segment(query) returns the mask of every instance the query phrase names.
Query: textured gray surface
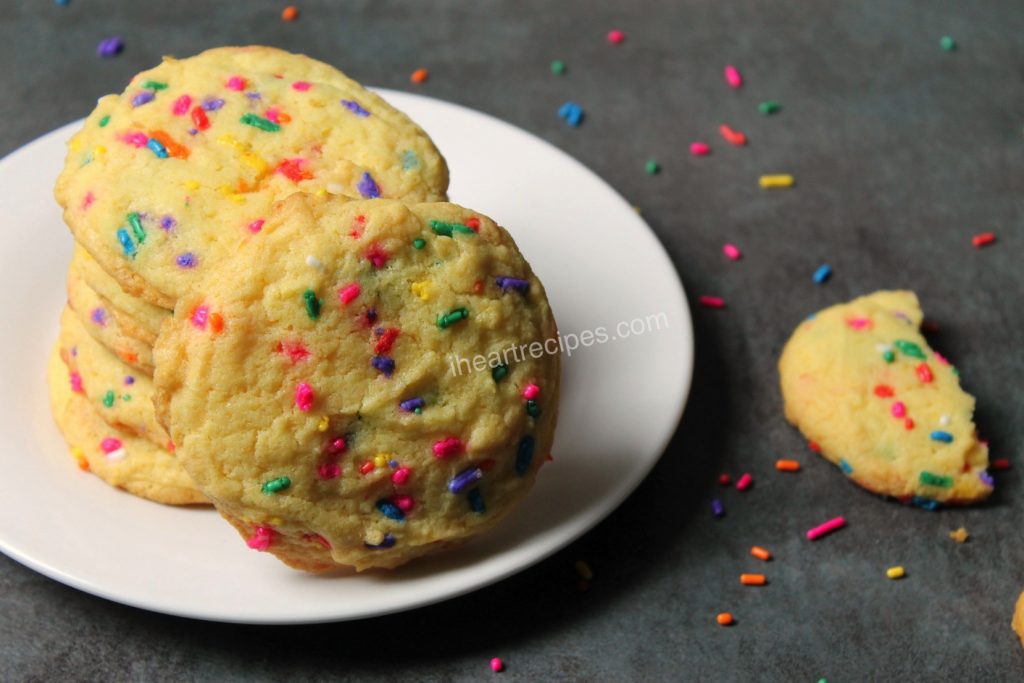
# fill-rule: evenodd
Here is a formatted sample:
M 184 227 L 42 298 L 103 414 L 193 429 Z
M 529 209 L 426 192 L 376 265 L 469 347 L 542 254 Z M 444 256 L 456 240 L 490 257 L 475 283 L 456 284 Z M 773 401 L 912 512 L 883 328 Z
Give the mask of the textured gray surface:
M 994 500 L 980 508 L 930 513 L 881 501 L 845 482 L 832 467 L 813 457 L 782 419 L 773 362 L 793 325 L 816 308 L 882 287 L 913 287 L 939 329 L 931 341 L 960 366 L 966 387 L 980 399 L 977 419 L 996 456 L 1017 457 L 1024 434 L 1021 249 L 1024 188 L 1024 3 L 1008 1 L 921 0 L 553 2 L 543 0 L 302 2 L 299 22 L 280 22 L 281 3 L 122 3 L 75 0 L 69 5 L 6 1 L 0 14 L 0 54 L 4 65 L 0 154 L 87 112 L 93 101 L 166 53 L 184 55 L 222 44 L 267 43 L 324 58 L 369 84 L 417 91 L 494 114 L 551 141 L 590 166 L 639 207 L 668 249 L 690 293 L 725 296 L 726 311 L 695 310 L 698 370 L 681 429 L 653 474 L 615 514 L 572 547 L 499 585 L 417 612 L 356 623 L 288 628 L 244 627 L 192 622 L 123 607 L 64 587 L 0 556 L 0 680 L 478 679 L 491 677 L 489 657 L 506 658 L 505 680 L 883 680 L 1021 680 L 1024 654 L 1009 626 L 1013 602 L 1024 585 L 1020 470 L 1002 473 Z M 836 514 L 846 514 L 851 526 L 818 544 L 802 540 L 804 529 Z M 760 173 L 793 172 L 799 186 L 772 194 L 755 188 Z M 755 488 L 744 494 L 717 488 L 720 471 L 754 473 Z M 571 130 L 554 113 L 568 98 L 584 105 L 587 122 Z M 576 592 L 572 560 L 587 558 L 597 575 L 589 593 Z M 123 34 L 128 48 L 113 61 L 93 56 L 99 39 Z M 749 134 L 747 149 L 728 148 L 715 133 L 723 121 Z M 737 93 L 722 83 L 723 64 L 738 64 L 748 83 Z M 771 584 L 758 590 L 739 586 L 737 574 L 763 568 Z M 778 456 L 795 456 L 806 465 L 797 476 L 772 471 Z M 980 252 L 969 247 L 971 235 L 994 230 L 1000 242 Z M 753 543 L 770 547 L 777 558 L 764 567 L 746 553 Z M 836 270 L 831 282 L 815 287 L 810 274 L 825 260 Z M 699 138 L 714 145 L 712 157 L 693 160 L 686 147 Z M 782 113 L 763 119 L 755 107 L 763 98 L 781 101 Z M 719 251 L 726 240 L 740 244 L 745 259 L 731 264 Z M 729 515 L 716 522 L 707 511 L 712 496 L 723 496 Z M 409 86 L 408 75 L 422 65 L 433 74 L 425 86 Z M 972 534 L 965 546 L 950 542 L 946 533 L 963 524 Z M 894 563 L 907 566 L 907 579 L 888 582 L 883 570 Z M 612 27 L 627 31 L 627 42 L 612 48 L 603 38 Z M 713 620 L 722 609 L 735 613 L 738 625 L 722 630 Z M 660 176 L 645 176 L 642 165 L 653 155 L 664 165 Z M 569 74 L 554 78 L 547 67 L 554 57 L 567 61 Z M 960 50 L 949 55 L 938 47 L 943 34 L 955 36 Z

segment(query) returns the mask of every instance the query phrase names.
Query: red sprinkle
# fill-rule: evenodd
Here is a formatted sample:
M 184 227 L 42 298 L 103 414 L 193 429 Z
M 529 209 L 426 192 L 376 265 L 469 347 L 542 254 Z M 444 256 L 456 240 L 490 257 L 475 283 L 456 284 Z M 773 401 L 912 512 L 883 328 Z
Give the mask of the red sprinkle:
M 730 474 L 724 473 L 719 475 L 718 481 L 721 486 L 727 486 L 731 484 L 732 480 Z
M 726 141 L 735 146 L 741 146 L 745 145 L 747 141 L 746 137 L 742 132 L 736 131 L 727 125 L 722 123 L 719 128 L 719 131 L 721 135 Z
M 275 349 L 276 353 L 281 353 L 288 356 L 292 363 L 297 363 L 305 360 L 309 357 L 310 353 L 306 347 L 300 342 L 293 342 L 285 341 L 278 343 Z
M 972 243 L 975 248 L 979 248 L 993 243 L 997 240 L 995 234 L 991 232 L 986 232 L 975 235 L 972 239 Z
M 917 375 L 921 382 L 926 383 L 931 383 L 934 378 L 929 366 L 925 362 L 921 362 L 915 369 Z
M 608 42 L 612 44 L 617 45 L 623 43 L 626 37 L 624 32 L 617 29 L 615 29 L 608 32 L 607 37 Z
M 894 390 L 889 386 L 880 384 L 875 386 L 874 391 L 875 395 L 881 398 L 888 398 L 894 396 Z
M 737 480 L 736 485 L 737 490 L 744 491 L 750 488 L 753 482 L 752 476 L 748 473 L 745 473 Z
M 453 437 L 448 437 L 435 443 L 433 448 L 434 457 L 443 458 L 458 454 L 464 451 L 464 446 L 460 439 Z
M 366 461 L 360 466 L 359 470 L 361 474 L 365 475 L 371 472 L 375 469 L 375 465 L 373 461 Z
M 914 421 L 911 417 L 907 417 L 904 422 L 905 429 L 910 430 L 914 429 L 915 425 Z
M 193 123 L 198 130 L 207 130 L 210 126 L 210 122 L 205 112 L 201 106 L 195 106 L 191 112 L 191 116 Z
M 398 328 L 386 328 L 378 339 L 374 347 L 374 353 L 379 356 L 387 353 L 392 347 L 400 332 Z
M 1011 463 L 1009 459 L 1003 458 L 999 458 L 991 461 L 990 465 L 991 469 L 998 470 L 1007 470 L 1011 468 Z
M 317 476 L 321 479 L 328 480 L 336 478 L 341 475 L 341 466 L 337 463 L 322 463 L 317 470 Z
M 480 222 L 477 217 L 471 217 L 465 221 L 465 225 L 475 231 L 479 232 Z
M 282 160 L 275 170 L 296 183 L 302 180 L 307 180 L 313 178 L 313 174 L 309 171 L 303 169 L 305 160 L 300 158 Z
M 721 309 L 727 307 L 723 298 L 706 295 L 701 295 L 699 298 L 700 305 L 710 308 Z
M 370 248 L 366 253 L 366 257 L 376 269 L 383 268 L 389 258 L 388 252 L 379 243 L 373 243 Z

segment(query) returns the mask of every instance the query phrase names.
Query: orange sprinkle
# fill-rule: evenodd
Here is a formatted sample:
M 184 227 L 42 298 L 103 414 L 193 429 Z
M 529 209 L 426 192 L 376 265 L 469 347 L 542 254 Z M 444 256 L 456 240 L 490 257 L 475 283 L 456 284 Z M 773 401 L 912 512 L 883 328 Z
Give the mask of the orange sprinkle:
M 222 316 L 218 313 L 212 313 L 209 318 L 211 329 L 214 333 L 219 333 L 223 331 L 224 327 L 224 321 Z
M 414 84 L 421 84 L 427 80 L 429 76 L 429 72 L 426 68 L 421 68 L 416 70 L 411 74 L 410 81 Z
M 286 124 L 291 122 L 292 118 L 285 112 L 278 112 L 277 117 L 277 122 L 281 124 Z
M 190 152 L 188 148 L 176 142 L 169 134 L 162 130 L 149 131 L 149 137 L 155 139 L 163 145 L 169 156 L 184 159 L 189 157 Z
M 753 546 L 750 552 L 755 557 L 764 561 L 770 561 L 772 557 L 771 551 L 759 546 Z
M 298 9 L 294 6 L 287 6 L 282 12 L 281 17 L 283 21 L 290 22 L 295 21 L 298 17 L 299 13 Z
M 740 579 L 742 585 L 761 586 L 766 584 L 766 577 L 762 574 L 741 574 Z
M 741 146 L 745 145 L 747 141 L 746 137 L 742 132 L 736 131 L 727 125 L 725 124 L 721 124 L 719 130 L 722 137 L 731 144 L 737 146 Z
M 799 462 L 794 460 L 780 459 L 776 463 L 776 469 L 780 471 L 792 472 L 796 472 L 800 470 L 801 466 Z
M 719 625 L 724 626 L 728 626 L 733 624 L 734 622 L 733 616 L 729 612 L 724 612 L 717 615 L 716 620 Z

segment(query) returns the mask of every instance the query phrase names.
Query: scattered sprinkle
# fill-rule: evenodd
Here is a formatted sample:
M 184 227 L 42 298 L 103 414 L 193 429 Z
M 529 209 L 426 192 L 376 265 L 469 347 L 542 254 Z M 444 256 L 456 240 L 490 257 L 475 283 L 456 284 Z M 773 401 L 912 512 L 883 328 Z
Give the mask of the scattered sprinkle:
M 321 306 L 321 300 L 317 298 L 316 294 L 312 289 L 308 289 L 303 293 L 303 297 L 307 313 L 310 319 L 315 320 L 319 318 Z
M 706 156 L 710 154 L 711 150 L 710 146 L 708 144 L 701 142 L 693 142 L 690 146 L 690 153 L 694 156 Z
M 961 544 L 967 541 L 969 537 L 969 535 L 965 527 L 961 527 L 953 531 L 949 532 L 949 537 L 956 542 Z
M 708 308 L 721 309 L 727 307 L 724 299 L 715 296 L 701 295 L 699 298 L 700 305 Z
M 502 658 L 495 657 L 490 660 L 490 667 L 493 672 L 502 672 L 504 669 L 504 664 Z
M 447 313 L 439 315 L 436 322 L 438 328 L 445 329 L 469 317 L 469 311 L 465 308 L 457 308 Z
M 243 124 L 251 126 L 267 132 L 278 132 L 282 126 L 270 120 L 251 113 L 246 113 L 241 117 L 240 122 Z
M 291 6 L 291 5 L 284 8 L 281 15 L 282 20 L 286 22 L 293 22 L 299 17 L 299 11 L 295 6 Z
M 948 52 L 954 52 L 957 48 L 957 43 L 953 37 L 945 35 L 940 38 L 940 46 L 942 50 Z
M 951 443 L 954 439 L 953 435 L 947 432 L 941 430 L 937 430 L 930 433 L 930 440 L 946 443 Z
M 776 468 L 778 471 L 793 472 L 798 472 L 801 468 L 800 462 L 795 460 L 781 459 L 776 461 Z
M 476 234 L 473 229 L 466 225 L 456 223 L 452 223 L 435 220 L 431 220 L 430 224 L 434 233 L 440 236 L 453 237 L 454 233 L 470 234 L 471 235 Z
M 1011 463 L 1009 459 L 1005 458 L 998 458 L 991 461 L 990 468 L 997 471 L 1002 471 L 1007 470 L 1011 468 Z
M 850 463 L 841 457 L 839 461 L 839 466 L 841 470 L 844 474 L 848 476 L 852 474 L 854 470 Z
M 909 357 L 925 360 L 926 356 L 920 346 L 915 343 L 904 340 L 895 340 L 893 343 L 897 350 Z
M 253 535 L 246 540 L 247 546 L 252 549 L 262 552 L 267 551 L 273 541 L 274 536 L 274 532 L 271 528 L 263 526 L 256 526 Z
M 727 473 L 721 473 L 718 478 L 718 483 L 722 486 L 728 486 L 732 483 L 731 476 Z
M 740 260 L 742 256 L 740 249 L 735 245 L 731 243 L 724 244 L 722 249 L 725 256 L 731 260 L 736 261 Z
M 752 476 L 748 473 L 744 473 L 737 481 L 735 486 L 737 490 L 741 491 L 745 491 L 749 489 L 753 484 L 753 480 Z
M 755 557 L 763 561 L 769 561 L 772 559 L 772 555 L 770 551 L 762 547 L 758 546 L 753 546 L 751 549 L 750 554 Z
M 774 175 L 764 175 L 759 177 L 759 186 L 763 189 L 773 189 L 790 188 L 795 184 L 795 180 L 793 176 L 788 174 L 776 174 Z
M 773 115 L 777 113 L 781 110 L 782 106 L 777 102 L 768 100 L 762 102 L 758 105 L 758 109 L 761 114 L 767 116 Z
M 528 472 L 533 459 L 535 446 L 535 440 L 533 436 L 527 435 L 522 438 L 518 447 L 515 468 L 517 475 L 522 477 Z
M 115 57 L 123 51 L 124 47 L 124 42 L 122 38 L 118 36 L 114 36 L 101 40 L 96 49 L 97 55 L 103 58 L 110 58 Z
M 972 239 L 972 245 L 976 248 L 980 248 L 991 244 L 996 241 L 996 237 L 994 233 L 990 232 L 986 232 L 975 235 Z
M 734 130 L 729 126 L 725 124 L 720 124 L 719 131 L 722 137 L 729 143 L 735 146 L 744 146 L 747 142 L 747 138 L 742 132 Z
M 287 489 L 291 484 L 290 478 L 286 476 L 284 476 L 267 481 L 262 484 L 261 489 L 264 494 L 274 494 Z
M 479 481 L 483 478 L 483 471 L 478 467 L 471 467 L 462 471 L 450 480 L 448 486 L 449 492 L 457 494 L 463 492 L 465 489 Z
M 922 383 L 932 383 L 934 379 L 933 374 L 926 362 L 922 362 L 914 368 L 917 376 Z
M 823 264 L 815 271 L 812 277 L 813 281 L 817 284 L 823 284 L 832 276 L 832 270 L 831 266 L 827 264 Z
M 417 69 L 411 74 L 410 79 L 411 83 L 419 85 L 425 82 L 429 77 L 429 71 L 424 68 Z
M 393 358 L 377 355 L 371 359 L 371 365 L 386 377 L 391 377 L 394 371 L 396 363 Z
M 844 517 L 838 516 L 822 524 L 807 531 L 805 536 L 808 540 L 813 541 L 841 528 L 846 525 L 846 521 Z
M 742 585 L 755 586 L 764 586 L 767 582 L 766 577 L 762 574 L 745 574 L 740 575 L 740 581 Z
M 509 371 L 509 366 L 505 364 L 499 364 L 494 367 L 491 372 L 493 381 L 496 383 L 500 382 L 507 375 Z
M 626 37 L 625 33 L 618 29 L 614 29 L 609 31 L 607 35 L 607 40 L 610 44 L 617 45 L 623 43 Z
M 743 84 L 743 79 L 738 69 L 732 65 L 727 65 L 724 69 L 724 76 L 727 83 L 731 88 L 735 89 L 740 88 Z
M 903 578 L 905 575 L 905 569 L 901 566 L 894 566 L 886 569 L 886 576 L 890 579 L 894 580 Z
M 659 173 L 661 169 L 660 164 L 654 159 L 649 159 L 645 164 L 645 172 L 650 175 L 655 175 Z
M 375 199 L 380 197 L 380 191 L 378 186 L 369 172 L 363 172 L 362 176 L 356 187 L 362 197 L 368 199 Z
M 728 626 L 733 625 L 734 619 L 731 613 L 725 612 L 718 614 L 716 618 L 717 623 L 721 626 Z
M 580 105 L 570 101 L 563 104 L 558 110 L 558 116 L 564 120 L 570 127 L 578 127 L 582 122 L 584 117 L 584 113 L 583 109 Z
M 295 403 L 299 410 L 303 412 L 308 412 L 312 407 L 314 399 L 314 393 L 312 387 L 307 383 L 304 382 L 297 385 L 295 391 Z
M 939 475 L 926 471 L 922 471 L 919 476 L 920 484 L 942 488 L 950 488 L 953 484 L 953 477 Z
M 562 75 L 566 73 L 567 67 L 563 61 L 559 60 L 552 60 L 550 67 L 552 74 L 557 75 Z
M 377 500 L 376 505 L 377 509 L 387 518 L 397 521 L 405 521 L 405 515 L 401 508 L 393 502 L 387 499 Z
M 445 458 L 460 454 L 464 451 L 464 446 L 461 440 L 455 437 L 448 437 L 433 444 L 433 452 L 435 457 L 440 458 Z
M 346 305 L 350 303 L 360 295 L 361 289 L 359 283 L 352 283 L 345 286 L 339 290 L 338 294 L 339 300 L 342 305 Z
M 712 513 L 716 518 L 720 518 L 724 516 L 725 512 L 722 502 L 716 498 L 711 500 L 711 507 Z
M 516 278 L 508 276 L 497 276 L 495 280 L 496 285 L 501 288 L 503 292 L 514 290 L 522 294 L 527 294 L 529 290 L 529 281 L 524 279 Z
M 366 118 L 370 116 L 370 112 L 364 108 L 357 102 L 354 100 L 348 100 L 342 99 L 340 102 L 342 106 L 358 117 Z
M 186 252 L 178 255 L 176 258 L 176 264 L 182 268 L 193 268 L 196 264 L 196 256 L 191 252 Z

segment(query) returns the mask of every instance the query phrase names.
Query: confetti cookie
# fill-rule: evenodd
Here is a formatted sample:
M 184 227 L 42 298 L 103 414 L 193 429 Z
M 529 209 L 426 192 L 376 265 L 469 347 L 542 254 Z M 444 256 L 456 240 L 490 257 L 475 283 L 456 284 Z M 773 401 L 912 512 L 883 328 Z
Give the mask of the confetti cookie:
M 93 338 L 113 353 L 121 360 L 139 371 L 152 376 L 153 370 L 152 346 L 126 333 L 120 326 L 121 317 L 114 316 L 110 303 L 85 284 L 74 269 L 69 269 L 66 284 L 68 300 L 68 306 L 79 319 L 82 325 Z
M 448 180 L 447 165 L 426 134 L 403 114 L 338 71 L 316 60 L 266 47 L 218 48 L 184 60 L 166 58 L 162 64 L 135 77 L 122 95 L 102 97 L 80 131 L 70 140 L 65 166 L 54 191 L 74 236 L 130 294 L 167 309 L 191 290 L 198 279 L 246 241 L 256 239 L 273 203 L 298 190 L 363 198 L 389 197 L 415 201 L 445 200 Z
M 156 409 L 178 447 L 176 452 L 196 483 L 255 549 L 270 551 L 292 566 L 304 569 L 391 567 L 490 529 L 524 497 L 551 448 L 558 406 L 559 362 L 556 326 L 543 289 L 507 232 L 484 216 L 448 203 L 405 205 L 394 200 L 354 201 L 294 194 L 270 215 L 260 239 L 248 243 L 181 301 L 157 342 Z
M 77 278 L 109 304 L 109 312 L 116 320 L 120 328 L 125 334 L 151 346 L 155 343 L 161 323 L 172 314 L 171 310 L 155 306 L 125 293 L 115 279 L 110 276 L 80 245 L 76 244 L 69 269 L 73 271 Z
M 86 398 L 73 390 L 73 380 L 69 381 L 69 374 L 60 357 L 59 349 L 55 347 L 48 364 L 47 375 L 51 405 L 55 420 L 80 468 L 93 473 L 112 486 L 123 489 L 137 496 L 165 504 L 180 505 L 207 503 L 206 498 L 200 493 L 172 454 L 146 440 L 107 424 L 95 411 Z
M 1021 593 L 1016 604 L 1012 622 L 1012 627 L 1017 634 L 1021 641 L 1022 645 L 1024 645 L 1024 593 Z
M 881 291 L 822 311 L 801 323 L 785 346 L 779 364 L 786 417 L 854 482 L 869 490 L 932 510 L 941 503 L 969 503 L 989 496 L 993 483 L 987 471 L 988 447 L 978 440 L 972 419 L 975 400 L 960 388 L 957 371 L 939 354 L 931 350 L 918 330 L 923 318 L 916 296 L 910 291 Z
M 167 448 L 170 440 L 165 430 L 156 420 L 152 401 L 153 387 L 151 378 L 134 370 L 122 362 L 88 333 L 78 318 L 66 308 L 61 318 L 59 339 L 60 355 L 68 369 L 73 389 L 87 398 L 97 413 L 108 423 L 148 439 L 158 446 Z

